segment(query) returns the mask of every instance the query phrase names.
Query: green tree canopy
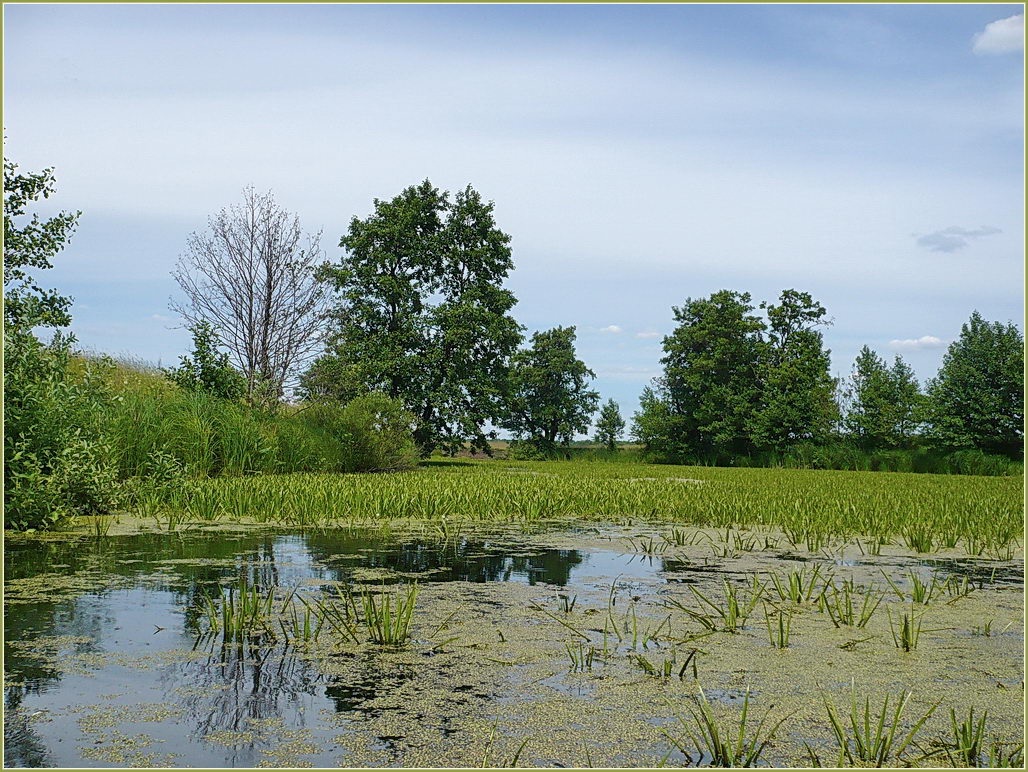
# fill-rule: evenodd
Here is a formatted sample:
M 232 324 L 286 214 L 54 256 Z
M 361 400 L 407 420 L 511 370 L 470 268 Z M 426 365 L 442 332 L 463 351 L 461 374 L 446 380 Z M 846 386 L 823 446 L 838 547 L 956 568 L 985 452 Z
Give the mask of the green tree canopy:
M 519 438 L 531 440 L 546 449 L 570 442 L 576 433 L 585 432 L 597 407 L 599 396 L 597 392 L 588 388 L 589 381 L 596 376 L 575 354 L 576 329 L 572 325 L 534 333 L 529 348 L 516 352 L 510 374 L 511 392 L 509 411 L 503 425 L 513 431 Z
M 35 213 L 28 215 L 28 204 L 51 197 L 55 189 L 55 177 L 50 167 L 41 172 L 18 174 L 18 165 L 5 158 L 4 163 L 4 318 L 6 331 L 36 327 L 64 327 L 69 325 L 71 298 L 59 295 L 56 290 L 41 288 L 33 277 L 34 269 L 43 270 L 52 268 L 52 260 L 68 243 L 81 213 L 62 212 L 46 220 Z
M 759 335 L 764 329 L 764 322 L 754 314 L 750 294 L 721 290 L 707 298 L 689 299 L 680 307 L 672 308 L 677 327 L 663 342 L 665 354 L 661 361 L 665 369 L 663 381 L 671 413 L 683 417 L 679 423 L 680 441 L 691 451 L 706 453 L 713 451 L 744 452 L 749 449 L 748 422 L 761 398 L 758 376 L 761 347 Z
M 960 337 L 949 346 L 938 374 L 928 385 L 928 436 L 940 446 L 949 449 L 977 449 L 1016 456 L 1022 453 L 1024 405 L 1024 342 L 1022 332 L 1013 324 L 989 323 L 976 310 L 962 327 Z
M 452 453 L 465 442 L 489 452 L 486 424 L 502 418 L 509 360 L 521 340 L 521 327 L 509 313 L 517 299 L 502 285 L 512 268 L 510 237 L 498 228 L 493 217 L 494 205 L 469 186 L 450 197 L 426 180 L 387 201 L 375 200 L 373 213 L 364 219 L 355 217 L 340 244 L 346 251 L 339 264 L 323 268 L 322 277 L 337 294 L 328 352 L 315 363 L 302 382 L 306 394 L 344 399 L 378 390 L 400 399 L 417 420 L 415 438 L 423 455 L 440 446 Z
M 621 414 L 619 405 L 615 400 L 609 399 L 602 407 L 595 428 L 595 441 L 603 444 L 608 451 L 618 451 L 618 443 L 622 438 L 626 424 Z
M 768 317 L 767 334 L 762 340 L 759 379 L 761 386 L 760 404 L 749 425 L 752 442 L 759 448 L 780 451 L 800 441 L 820 442 L 827 438 L 838 419 L 838 407 L 834 397 L 836 381 L 830 376 L 830 351 L 823 346 L 823 335 L 818 327 L 827 325 L 825 308 L 808 293 L 788 288 L 781 293 L 778 304 L 761 303 Z
M 845 429 L 864 449 L 895 448 L 907 445 L 918 428 L 922 397 L 911 367 L 897 354 L 891 367 L 868 346 L 864 346 L 856 358 L 848 392 L 849 403 L 844 422 Z

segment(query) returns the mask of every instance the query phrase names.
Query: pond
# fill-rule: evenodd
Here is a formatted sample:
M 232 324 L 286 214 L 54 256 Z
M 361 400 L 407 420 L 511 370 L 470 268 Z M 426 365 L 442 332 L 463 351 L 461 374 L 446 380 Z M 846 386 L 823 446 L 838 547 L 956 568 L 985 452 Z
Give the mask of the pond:
M 862 555 L 853 547 L 811 556 L 780 546 L 777 540 L 662 527 L 559 523 L 526 530 L 494 527 L 436 531 L 417 526 L 288 531 L 265 529 L 143 533 L 105 538 L 9 538 L 6 546 L 5 757 L 6 766 L 500 766 L 647 766 L 704 762 L 687 729 L 702 686 L 716 716 L 735 721 L 747 692 L 754 715 L 786 718 L 763 761 L 778 766 L 805 762 L 804 742 L 833 762 L 835 753 L 818 689 L 841 706 L 853 688 L 876 699 L 905 688 L 914 692 L 910 715 L 942 702 L 922 731 L 926 743 L 946 729 L 949 708 L 989 710 L 989 731 L 1005 742 L 1023 730 L 1023 561 L 982 561 L 961 555 L 916 556 L 885 548 L 879 556 Z M 306 642 L 269 634 L 231 642 L 211 632 L 208 607 L 240 581 L 278 600 L 299 598 L 306 608 L 355 587 L 388 595 L 417 582 L 410 640 L 396 647 L 342 637 L 326 626 Z M 802 598 L 790 605 L 773 592 L 772 574 L 784 581 L 790 574 L 880 599 L 880 607 L 862 627 L 833 623 L 833 614 Z M 740 626 L 727 632 L 714 609 L 727 591 L 725 582 L 758 599 Z M 891 635 L 891 622 L 905 611 L 925 618 L 918 648 L 904 652 Z M 787 647 L 777 648 L 769 620 L 787 613 L 792 627 Z M 924 604 L 904 597 L 923 581 L 934 588 Z

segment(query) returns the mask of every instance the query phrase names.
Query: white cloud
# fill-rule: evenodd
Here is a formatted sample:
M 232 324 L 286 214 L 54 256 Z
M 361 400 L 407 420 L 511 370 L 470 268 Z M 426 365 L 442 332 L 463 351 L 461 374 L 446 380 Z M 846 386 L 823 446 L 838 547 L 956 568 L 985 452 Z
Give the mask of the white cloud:
M 152 314 L 150 318 L 155 321 L 164 323 L 172 321 L 172 318 L 169 316 L 161 314 Z
M 973 51 L 977 54 L 999 54 L 1023 51 L 1024 47 L 1024 14 L 1019 14 L 988 23 L 983 31 L 974 36 Z
M 662 335 L 658 332 L 648 331 L 637 333 L 635 337 L 641 339 L 653 339 L 660 338 Z
M 889 345 L 892 349 L 908 351 L 941 348 L 947 345 L 946 341 L 934 336 L 926 335 L 919 338 L 913 339 L 895 339 L 890 341 Z
M 620 326 L 612 324 L 606 327 L 600 328 L 599 332 L 603 333 L 616 334 L 620 334 L 623 330 Z

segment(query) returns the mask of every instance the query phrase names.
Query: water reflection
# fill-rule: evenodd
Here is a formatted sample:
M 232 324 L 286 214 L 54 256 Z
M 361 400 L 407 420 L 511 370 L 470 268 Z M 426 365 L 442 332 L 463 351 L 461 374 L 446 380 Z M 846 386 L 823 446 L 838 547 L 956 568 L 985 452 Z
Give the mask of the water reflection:
M 394 581 L 421 574 L 431 581 L 499 582 L 510 581 L 566 586 L 590 555 L 574 549 L 534 549 L 500 534 L 437 541 L 423 536 L 347 530 L 298 534 L 269 531 L 254 534 L 194 535 L 143 534 L 96 541 L 88 538 L 49 542 L 12 542 L 7 549 L 5 764 L 20 766 L 78 766 L 83 762 L 79 743 L 88 743 L 70 707 L 95 704 L 126 710 L 141 702 L 174 706 L 175 721 L 138 725 L 137 730 L 165 741 L 186 764 L 205 766 L 251 766 L 263 760 L 259 752 L 275 739 L 261 729 L 277 723 L 289 730 L 303 729 L 322 709 L 340 713 L 369 710 L 367 702 L 414 676 L 410 668 L 394 667 L 384 672 L 373 656 L 351 663 L 349 676 L 327 678 L 283 646 L 224 646 L 206 642 L 187 656 L 157 656 L 188 651 L 196 644 L 207 596 L 224 583 L 245 575 L 247 583 L 265 588 L 360 580 L 369 569 L 396 573 Z M 29 717 L 43 705 L 53 710 L 53 720 L 33 721 Z M 18 641 L 44 646 L 36 652 Z M 321 760 L 333 766 L 339 759 L 326 756 Z M 132 663 L 148 657 L 146 667 Z

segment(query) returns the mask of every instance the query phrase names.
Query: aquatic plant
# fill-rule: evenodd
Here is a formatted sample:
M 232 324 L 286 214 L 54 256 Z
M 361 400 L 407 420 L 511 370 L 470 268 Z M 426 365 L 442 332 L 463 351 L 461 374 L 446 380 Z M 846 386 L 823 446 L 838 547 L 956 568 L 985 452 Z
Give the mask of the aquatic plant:
M 774 614 L 776 621 L 775 625 L 772 625 L 771 618 L 772 615 L 765 604 L 765 619 L 770 643 L 774 647 L 780 649 L 788 648 L 789 644 L 792 616 L 790 613 L 780 609 Z
M 919 615 L 915 612 L 912 604 L 910 612 L 899 614 L 895 621 L 892 616 L 891 609 L 887 609 L 890 629 L 895 646 L 905 652 L 911 652 L 917 648 L 922 630 L 922 624 L 923 614 Z
M 770 712 L 766 713 L 751 734 L 747 733 L 750 693 L 747 688 L 743 701 L 741 714 L 736 722 L 723 725 L 717 720 L 701 686 L 695 707 L 689 706 L 689 719 L 676 712 L 677 719 L 698 753 L 694 757 L 686 744 L 663 729 L 664 736 L 689 760 L 689 764 L 703 762 L 711 766 L 722 767 L 753 767 L 761 761 L 763 752 L 781 726 L 790 716 L 783 717 L 773 724 L 769 724 Z
M 693 586 L 688 588 L 701 604 L 700 610 L 695 610 L 672 598 L 668 598 L 665 602 L 681 610 L 708 630 L 721 630 L 734 633 L 744 628 L 748 618 L 765 593 L 765 586 L 754 576 L 748 591 L 740 590 L 726 580 L 722 580 L 724 592 L 724 600 L 720 602 L 713 601 Z
M 209 594 L 205 595 L 203 609 L 207 620 L 209 633 L 221 636 L 223 640 L 239 642 L 252 637 L 263 635 L 274 637 L 272 625 L 274 594 L 272 591 L 263 591 L 255 585 L 249 585 L 245 575 L 241 573 L 235 585 L 227 588 L 219 586 L 217 600 Z
M 363 612 L 363 621 L 371 641 L 378 644 L 395 646 L 402 645 L 410 636 L 410 628 L 418 592 L 417 583 L 398 588 L 394 596 L 387 593 L 383 584 L 381 593 L 376 593 L 366 586 L 360 592 Z
M 797 604 L 809 603 L 817 600 L 819 584 L 822 591 L 826 585 L 830 585 L 832 580 L 831 574 L 826 576 L 822 574 L 822 566 L 815 563 L 812 568 L 805 567 L 799 570 L 793 570 L 784 575 L 777 572 L 768 572 L 768 579 L 771 586 L 781 601 Z
M 683 530 L 686 525 L 719 529 L 710 539 L 712 548 L 730 553 L 758 548 L 769 539 L 758 537 L 759 529 L 780 529 L 794 545 L 816 553 L 835 543 L 866 534 L 868 544 L 887 542 L 889 530 L 904 534 L 912 549 L 928 549 L 926 534 L 940 544 L 958 532 L 971 551 L 1005 556 L 1017 548 L 1022 530 L 1022 483 L 1018 478 L 954 478 L 923 475 L 897 476 L 854 472 L 808 472 L 801 470 L 646 467 L 647 480 L 624 485 L 625 464 L 593 462 L 518 462 L 506 468 L 491 462 L 474 462 L 450 467 L 436 466 L 431 460 L 417 470 L 388 475 L 267 475 L 197 480 L 192 487 L 199 491 L 212 491 L 213 501 L 200 497 L 188 502 L 200 519 L 227 517 L 265 522 L 340 523 L 417 519 L 438 530 L 441 539 L 457 543 L 462 522 L 473 520 L 529 522 L 562 517 L 614 520 L 637 517 L 668 520 L 681 530 L 642 545 L 643 551 L 659 552 L 667 543 L 686 544 L 701 532 Z M 673 478 L 686 475 L 704 483 L 684 485 Z
M 917 719 L 906 734 L 902 735 L 902 718 L 912 696 L 911 692 L 903 691 L 897 696 L 887 695 L 879 709 L 873 711 L 869 696 L 864 698 L 862 711 L 857 699 L 855 685 L 852 681 L 849 712 L 844 718 L 826 695 L 822 696 L 834 737 L 839 747 L 838 766 L 842 766 L 844 760 L 852 766 L 868 766 L 881 767 L 898 760 L 936 708 L 937 702 Z M 894 707 L 890 711 L 890 700 Z
M 859 594 L 851 582 L 844 582 L 841 587 L 837 587 L 833 584 L 819 596 L 819 603 L 822 609 L 827 612 L 833 624 L 837 628 L 844 626 L 863 628 L 870 620 L 884 599 L 884 592 L 878 592 L 873 585 L 861 594 L 861 599 L 858 606 L 854 601 L 854 597 Z

